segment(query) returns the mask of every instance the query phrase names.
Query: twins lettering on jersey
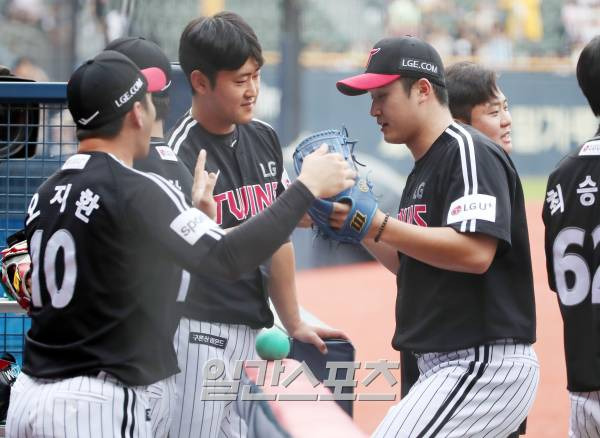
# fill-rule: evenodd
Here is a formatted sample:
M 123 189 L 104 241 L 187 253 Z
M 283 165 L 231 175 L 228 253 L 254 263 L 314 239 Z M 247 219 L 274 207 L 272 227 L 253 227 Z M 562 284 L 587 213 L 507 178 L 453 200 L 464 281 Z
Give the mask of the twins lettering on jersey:
M 217 212 L 216 223 L 220 225 L 223 221 L 223 206 L 225 205 L 227 209 L 237 220 L 241 221 L 247 218 L 249 213 L 252 217 L 259 213 L 273 203 L 277 195 L 278 182 L 269 182 L 262 185 L 260 184 L 248 185 L 214 195 L 214 199 L 217 204 Z
M 429 226 L 424 216 L 427 212 L 427 204 L 415 204 L 408 207 L 403 208 L 398 212 L 397 219 L 401 221 L 406 223 L 413 224 L 424 227 Z

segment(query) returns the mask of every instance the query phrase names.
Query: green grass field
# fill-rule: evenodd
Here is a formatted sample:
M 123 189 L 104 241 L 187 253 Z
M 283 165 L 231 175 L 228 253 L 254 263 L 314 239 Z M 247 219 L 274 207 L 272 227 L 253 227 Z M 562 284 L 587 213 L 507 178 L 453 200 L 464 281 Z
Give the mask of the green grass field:
M 547 176 L 522 176 L 521 178 L 525 199 L 527 201 L 542 201 L 545 197 L 545 191 L 547 180 Z

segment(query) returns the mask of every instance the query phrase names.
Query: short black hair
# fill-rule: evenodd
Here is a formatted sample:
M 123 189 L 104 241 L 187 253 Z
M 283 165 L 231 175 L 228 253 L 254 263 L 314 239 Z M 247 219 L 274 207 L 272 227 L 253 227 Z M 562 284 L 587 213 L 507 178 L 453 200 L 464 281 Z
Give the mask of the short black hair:
M 449 99 L 449 105 L 453 118 L 462 120 L 469 124 L 471 123 L 471 115 L 473 107 L 484 103 L 495 97 L 499 91 L 497 84 L 497 76 L 495 72 L 480 65 L 470 62 L 465 61 L 454 64 L 446 70 L 446 83 Z
M 122 129 L 126 113 L 116 119 L 112 120 L 101 126 L 93 129 L 76 128 L 76 136 L 78 141 L 81 141 L 93 138 L 111 139 L 116 137 L 120 133 Z
M 237 14 L 225 11 L 210 17 L 198 17 L 187 24 L 180 38 L 179 51 L 179 59 L 181 67 L 189 82 L 191 73 L 195 70 L 199 70 L 209 79 L 211 86 L 215 86 L 217 73 L 221 70 L 237 70 L 251 57 L 262 67 L 264 60 L 261 46 L 253 29 Z
M 152 101 L 155 107 L 156 111 L 156 115 L 155 120 L 166 120 L 169 113 L 170 102 L 170 98 L 168 93 L 164 92 L 162 93 L 152 93 L 151 95 Z
M 600 116 L 600 36 L 595 36 L 585 47 L 581 53 L 577 65 L 576 72 L 578 83 L 583 93 L 587 99 L 592 110 L 595 116 Z
M 76 130 L 76 136 L 78 141 L 81 141 L 93 138 L 108 139 L 115 138 L 121 132 L 125 118 L 130 113 L 126 113 L 110 121 L 103 125 L 93 129 L 85 129 L 77 127 Z M 141 93 L 142 99 L 139 98 L 134 101 L 140 101 L 145 109 L 148 108 L 145 93 Z
M 445 87 L 434 83 L 430 82 L 434 91 L 434 93 L 439 103 L 443 106 L 448 106 L 448 93 Z M 399 80 L 403 87 L 406 94 L 410 97 L 412 86 L 421 78 L 413 77 L 401 77 Z

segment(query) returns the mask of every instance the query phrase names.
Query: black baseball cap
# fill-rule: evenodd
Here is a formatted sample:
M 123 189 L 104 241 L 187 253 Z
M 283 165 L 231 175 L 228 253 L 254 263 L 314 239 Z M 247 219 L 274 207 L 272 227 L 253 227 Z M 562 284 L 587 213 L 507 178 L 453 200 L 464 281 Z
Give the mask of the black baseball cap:
M 122 37 L 112 41 L 106 46 L 105 50 L 113 50 L 122 53 L 133 61 L 140 69 L 144 69 L 154 67 L 161 69 L 165 75 L 166 79 L 166 84 L 164 88 L 156 93 L 159 94 L 166 93 L 167 88 L 171 85 L 171 65 L 169 60 L 163 51 L 157 44 L 142 37 Z
M 444 67 L 440 56 L 433 46 L 418 38 L 410 36 L 387 38 L 378 41 L 370 52 L 366 67 L 365 73 L 338 81 L 336 85 L 339 91 L 344 94 L 353 96 L 363 94 L 369 90 L 385 86 L 401 77 L 425 78 L 438 85 L 445 87 Z
M 162 90 L 166 84 L 166 76 L 160 68 L 154 67 L 141 70 L 127 57 L 119 52 L 109 50 L 102 52 L 92 59 L 85 62 L 73 73 L 67 85 L 67 98 L 69 110 L 78 128 L 93 129 L 100 127 L 130 111 L 135 101 L 140 101 L 145 93 L 150 93 Z

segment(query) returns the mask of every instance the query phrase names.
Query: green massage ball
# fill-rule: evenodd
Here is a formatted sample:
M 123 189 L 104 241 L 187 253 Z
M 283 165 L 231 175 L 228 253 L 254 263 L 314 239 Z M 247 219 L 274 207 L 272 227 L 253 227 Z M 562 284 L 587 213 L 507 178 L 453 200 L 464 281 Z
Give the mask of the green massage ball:
M 265 360 L 279 360 L 287 357 L 290 351 L 290 342 L 288 336 L 283 331 L 276 327 L 271 327 L 273 328 L 262 330 L 256 339 L 256 351 L 261 358 Z

